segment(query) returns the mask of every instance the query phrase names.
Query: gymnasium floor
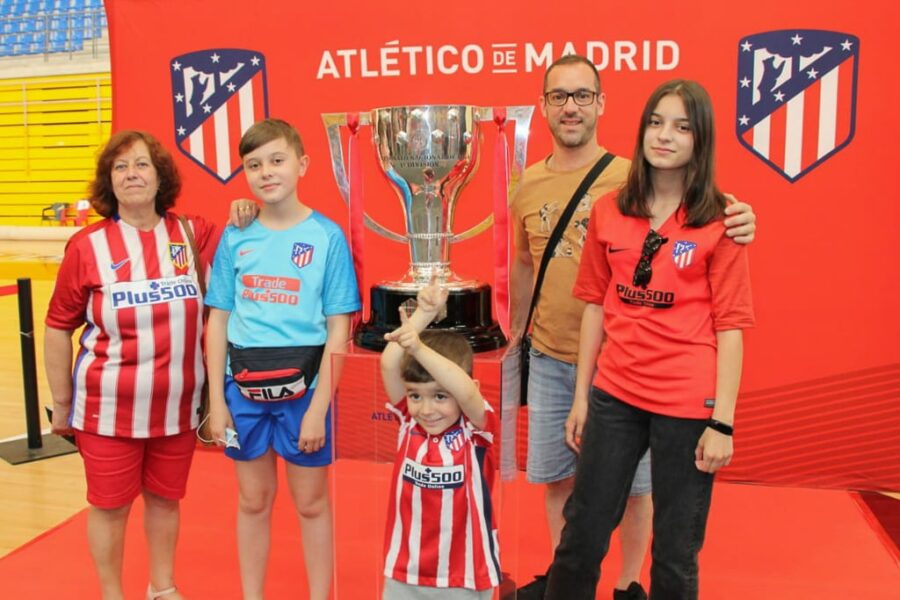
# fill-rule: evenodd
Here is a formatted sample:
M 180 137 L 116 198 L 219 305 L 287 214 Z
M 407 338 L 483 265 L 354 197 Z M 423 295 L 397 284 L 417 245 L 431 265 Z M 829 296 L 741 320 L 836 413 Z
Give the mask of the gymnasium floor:
M 900 600 L 900 567 L 896 546 L 855 494 L 839 491 L 718 484 L 715 491 L 707 544 L 701 556 L 701 598 L 718 600 L 780 599 L 817 600 L 869 598 Z M 86 548 L 83 471 L 77 454 L 14 466 L 0 460 L 0 595 L 5 598 L 97 598 L 97 590 Z M 231 464 L 215 450 L 198 451 L 183 509 L 183 527 L 178 559 L 179 583 L 189 598 L 239 598 L 233 522 L 237 492 Z M 386 465 L 344 458 L 335 464 L 332 480 L 336 522 L 336 598 L 362 600 L 379 598 L 381 546 L 387 490 Z M 518 479 L 503 483 L 497 488 L 504 568 L 520 583 L 545 569 L 549 554 L 539 489 Z M 52 287 L 52 261 L 62 253 L 62 242 L 0 242 L 0 289 L 24 274 L 32 277 L 39 372 L 39 395 L 44 404 L 50 399 L 42 371 L 43 317 Z M 0 318 L 8 324 L 0 330 L 0 440 L 23 434 L 24 425 L 16 298 L 0 295 Z M 305 585 L 299 545 L 299 531 L 287 495 L 282 493 L 276 506 L 268 598 L 302 598 Z M 127 598 L 141 598 L 146 585 L 146 557 L 140 530 L 140 501 L 129 524 L 125 569 Z M 614 542 L 599 588 L 598 598 L 608 598 L 620 558 Z
M 80 458 L 76 454 L 15 466 L 0 460 L 0 524 L 0 557 L 6 554 L 86 507 L 84 498 L 85 488 Z M 55 270 L 64 248 L 64 242 L 56 240 L 28 241 L 0 240 L 0 288 L 15 284 L 18 277 L 32 277 L 32 286 L 39 388 L 39 397 L 43 403 L 49 403 L 50 396 L 43 373 L 43 319 L 52 289 Z M 25 434 L 25 425 L 17 299 L 14 295 L 0 295 L 0 322 L 7 324 L 0 328 L 0 441 Z

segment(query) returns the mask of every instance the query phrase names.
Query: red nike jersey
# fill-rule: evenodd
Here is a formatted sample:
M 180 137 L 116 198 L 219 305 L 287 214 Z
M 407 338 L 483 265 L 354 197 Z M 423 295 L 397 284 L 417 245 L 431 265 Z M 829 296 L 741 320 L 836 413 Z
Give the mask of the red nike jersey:
M 73 373 L 73 428 L 102 435 L 142 438 L 176 434 L 197 427 L 197 411 L 204 375 L 201 345 L 203 304 L 191 249 L 177 217 L 169 212 L 151 231 L 141 231 L 116 218 L 108 218 L 75 234 L 68 243 L 45 321 L 47 326 L 71 332 L 85 324 L 79 341 L 80 346 Z M 214 227 L 200 217 L 189 219 L 201 255 L 212 245 Z
M 392 409 L 401 421 L 394 467 L 385 540 L 385 576 L 406 584 L 433 587 L 461 587 L 478 590 L 490 589 L 499 585 L 500 576 L 498 540 L 491 498 L 495 468 L 493 442 L 499 428 L 495 413 L 486 405 L 484 430 L 478 430 L 463 415 L 458 423 L 439 435 L 428 435 L 409 415 L 404 399 Z
M 650 412 L 681 418 L 704 419 L 710 417 L 715 396 L 717 360 L 716 331 L 751 328 L 754 324 L 747 249 L 726 236 L 722 220 L 714 220 L 702 227 L 687 227 L 683 206 L 659 228 L 658 233 L 667 239 L 652 259 L 652 277 L 647 288 L 635 286 L 632 279 L 649 229 L 648 219 L 624 216 L 619 212 L 614 192 L 595 202 L 590 219 L 580 268 L 572 295 L 587 302 L 602 305 L 604 309 L 604 344 L 598 358 L 594 385 L 625 402 Z

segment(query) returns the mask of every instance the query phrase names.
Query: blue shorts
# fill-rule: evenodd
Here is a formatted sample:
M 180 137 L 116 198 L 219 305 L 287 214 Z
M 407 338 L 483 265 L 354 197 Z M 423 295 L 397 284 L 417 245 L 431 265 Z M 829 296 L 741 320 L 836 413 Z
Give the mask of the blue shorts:
M 302 397 L 293 400 L 271 401 L 256 401 L 244 398 L 231 376 L 225 376 L 225 400 L 231 415 L 241 448 L 225 448 L 225 455 L 235 460 L 247 461 L 260 457 L 271 448 L 287 461 L 298 466 L 313 467 L 326 466 L 332 464 L 331 411 L 330 406 L 325 419 L 325 445 L 317 452 L 310 454 L 301 452 L 298 448 L 300 425 L 312 398 L 314 389 L 309 389 Z
M 565 443 L 565 424 L 573 402 L 576 376 L 576 365 L 557 360 L 532 347 L 530 356 L 528 388 L 528 447 L 526 471 L 528 481 L 535 483 L 551 483 L 574 476 L 577 456 Z M 637 468 L 630 495 L 638 497 L 652 492 L 649 449 L 642 458 Z

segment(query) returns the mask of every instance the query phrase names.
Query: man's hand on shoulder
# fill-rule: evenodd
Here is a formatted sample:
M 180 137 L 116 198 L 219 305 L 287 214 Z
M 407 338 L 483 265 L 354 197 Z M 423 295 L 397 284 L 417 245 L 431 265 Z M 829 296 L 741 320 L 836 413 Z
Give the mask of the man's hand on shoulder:
M 724 223 L 726 230 L 726 235 L 731 238 L 737 243 L 742 244 L 749 244 L 754 240 L 756 228 L 756 216 L 749 204 L 738 201 L 735 197 L 730 194 L 725 194 L 728 203 L 724 211 L 726 216 Z

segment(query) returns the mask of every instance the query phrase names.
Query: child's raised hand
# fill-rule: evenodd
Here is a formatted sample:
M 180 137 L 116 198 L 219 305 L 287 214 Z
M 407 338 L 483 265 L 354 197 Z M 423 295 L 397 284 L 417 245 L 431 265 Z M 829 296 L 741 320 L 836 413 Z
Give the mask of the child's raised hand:
M 431 280 L 428 285 L 420 290 L 417 296 L 417 307 L 430 316 L 432 320 L 440 313 L 445 306 L 448 298 L 449 291 L 441 285 L 437 280 L 437 276 L 433 274 Z
M 399 311 L 401 326 L 390 333 L 385 334 L 385 339 L 389 342 L 395 342 L 408 352 L 413 352 L 419 347 L 420 343 L 418 332 L 411 322 L 404 307 L 400 306 Z

